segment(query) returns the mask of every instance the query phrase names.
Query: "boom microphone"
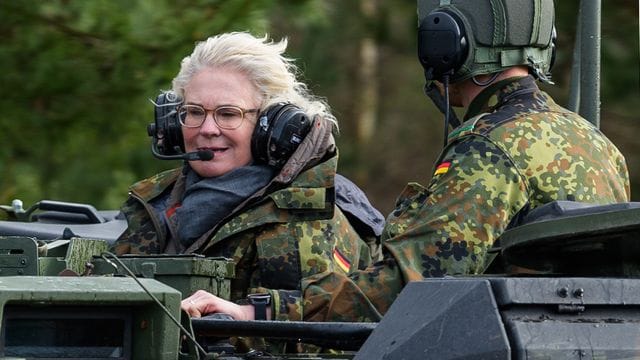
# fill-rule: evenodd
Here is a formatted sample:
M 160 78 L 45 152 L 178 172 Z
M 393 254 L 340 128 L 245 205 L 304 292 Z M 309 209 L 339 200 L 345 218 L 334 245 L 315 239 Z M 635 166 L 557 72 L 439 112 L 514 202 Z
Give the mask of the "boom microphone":
M 151 150 L 153 155 L 157 158 L 163 160 L 180 160 L 193 161 L 197 160 L 204 161 L 208 161 L 214 158 L 214 153 L 210 150 L 202 150 L 191 152 L 179 154 L 171 155 L 164 155 L 159 153 L 154 145 L 152 143 Z
M 194 159 L 190 158 L 187 160 L 195 160 L 208 161 L 213 159 L 214 157 L 214 152 L 210 150 L 200 150 L 196 152 L 195 153 L 198 159 L 192 158 Z M 192 154 L 195 152 L 190 152 L 192 153 L 184 154 L 187 155 Z

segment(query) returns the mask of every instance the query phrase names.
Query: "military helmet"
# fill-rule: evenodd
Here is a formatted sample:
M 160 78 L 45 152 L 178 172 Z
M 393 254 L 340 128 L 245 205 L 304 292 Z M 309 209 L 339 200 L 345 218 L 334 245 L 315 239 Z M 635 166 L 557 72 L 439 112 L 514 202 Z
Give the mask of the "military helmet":
M 418 0 L 418 49 L 420 61 L 425 70 L 426 80 L 442 80 L 444 75 L 448 75 L 451 82 L 458 82 L 477 75 L 495 73 L 514 66 L 525 65 L 529 67 L 532 74 L 543 81 L 550 82 L 550 69 L 554 59 L 555 46 L 554 7 L 553 0 Z

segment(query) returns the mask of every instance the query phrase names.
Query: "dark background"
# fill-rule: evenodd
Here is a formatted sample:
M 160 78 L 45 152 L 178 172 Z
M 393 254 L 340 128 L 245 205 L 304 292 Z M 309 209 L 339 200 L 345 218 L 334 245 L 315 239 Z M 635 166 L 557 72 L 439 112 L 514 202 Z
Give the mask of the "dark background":
M 145 126 L 152 121 L 153 109 L 149 101 L 162 89 L 167 89 L 179 68 L 179 61 L 191 52 L 195 42 L 220 32 L 249 30 L 257 35 L 269 34 L 273 39 L 289 38 L 289 56 L 297 59 L 302 76 L 314 93 L 327 99 L 340 123 L 340 171 L 361 186 L 384 215 L 392 209 L 396 197 L 409 180 L 426 184 L 432 173 L 432 167 L 442 145 L 442 116 L 422 93 L 423 77 L 416 55 L 416 1 L 401 0 L 218 0 L 172 1 L 143 0 L 45 1 L 0 1 L 0 139 L 0 204 L 9 204 L 13 198 L 21 198 L 27 206 L 42 199 L 91 203 L 98 208 L 117 208 L 126 197 L 129 184 L 162 170 L 178 166 L 180 162 L 163 162 L 152 157 Z M 627 158 L 632 182 L 632 199 L 640 200 L 640 165 L 639 117 L 640 95 L 637 0 L 605 0 L 602 9 L 602 131 L 615 142 Z M 567 103 L 578 0 L 556 1 L 559 54 L 553 71 L 556 86 L 544 86 L 562 105 Z

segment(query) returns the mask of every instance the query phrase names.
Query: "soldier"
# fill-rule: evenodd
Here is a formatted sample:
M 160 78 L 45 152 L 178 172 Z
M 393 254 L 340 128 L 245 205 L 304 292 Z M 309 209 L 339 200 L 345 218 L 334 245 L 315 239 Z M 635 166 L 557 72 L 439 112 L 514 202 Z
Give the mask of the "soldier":
M 354 184 L 336 174 L 338 156 L 333 134 L 338 124 L 325 102 L 315 98 L 295 76 L 297 69 L 291 60 L 283 56 L 287 41 L 274 42 L 245 33 L 228 33 L 215 36 L 197 44 L 192 54 L 183 59 L 180 71 L 173 81 L 173 93 L 164 94 L 176 102 L 157 105 L 170 106 L 176 111 L 156 121 L 154 130 L 163 132 L 155 139 L 170 143 L 155 144 L 154 153 L 161 158 L 182 158 L 187 160 L 182 167 L 167 171 L 133 185 L 123 209 L 129 227 L 114 246 L 116 254 L 193 253 L 230 258 L 236 262 L 236 275 L 231 284 L 231 300 L 253 304 L 240 308 L 251 311 L 251 317 L 265 317 L 267 312 L 275 319 L 301 319 L 301 279 L 322 272 L 347 272 L 371 264 L 372 256 L 364 238 L 374 241 L 382 229 L 383 219 Z M 171 119 L 172 114 L 175 118 L 167 124 L 157 121 Z M 176 149 L 183 154 L 166 155 Z
M 410 182 L 399 197 L 394 211 L 389 215 L 382 235 L 384 259 L 363 271 L 353 271 L 347 275 L 336 272 L 320 274 L 304 279 L 304 321 L 376 321 L 384 314 L 407 282 L 432 277 L 482 273 L 491 261 L 487 251 L 501 234 L 531 209 L 555 200 L 567 200 L 601 204 L 629 201 L 629 181 L 625 159 L 615 146 L 594 126 L 576 114 L 558 105 L 536 85 L 536 80 L 549 82 L 554 50 L 554 10 L 552 1 L 418 0 L 419 52 L 427 82 L 442 90 L 444 112 L 449 113 L 448 97 L 452 105 L 467 107 L 465 121 L 447 135 L 445 147 L 434 167 L 433 176 L 427 187 Z M 431 90 L 431 94 L 438 100 L 438 92 Z
M 388 308 L 406 282 L 431 277 L 481 273 L 489 264 L 487 251 L 504 231 L 529 210 L 555 200 L 567 200 L 602 204 L 630 201 L 628 173 L 623 155 L 597 128 L 576 114 L 561 107 L 537 87 L 535 80 L 549 82 L 554 53 L 554 10 L 552 0 L 536 1 L 460 1 L 419 0 L 418 4 L 420 60 L 428 82 L 437 81 L 440 88 L 448 90 L 452 105 L 467 107 L 465 121 L 448 136 L 445 147 L 434 167 L 434 174 L 427 188 L 410 183 L 400 196 L 383 232 L 384 261 L 365 271 L 353 272 L 348 278 L 338 274 L 317 276 L 306 283 L 305 297 L 308 301 L 304 311 L 306 320 L 377 320 Z

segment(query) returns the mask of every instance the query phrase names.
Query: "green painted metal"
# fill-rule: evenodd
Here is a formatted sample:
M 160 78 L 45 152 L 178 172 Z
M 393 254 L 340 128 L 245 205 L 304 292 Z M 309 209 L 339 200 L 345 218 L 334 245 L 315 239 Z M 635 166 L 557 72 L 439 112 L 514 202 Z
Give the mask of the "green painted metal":
M 144 289 L 128 276 L 123 266 L 106 254 L 107 244 L 102 240 L 75 238 L 70 240 L 38 241 L 34 237 L 0 237 L 0 319 L 9 316 L 28 316 L 30 321 L 41 316 L 53 317 L 65 325 L 79 317 L 85 322 L 95 321 L 95 326 L 100 327 L 113 320 L 109 316 L 131 319 L 123 336 L 131 340 L 131 359 L 165 359 L 194 358 L 177 352 L 180 338 L 178 327 Z M 180 319 L 180 300 L 199 289 L 203 289 L 229 300 L 231 279 L 236 275 L 233 261 L 222 258 L 207 258 L 195 255 L 161 256 L 122 256 L 120 261 L 137 276 L 144 286 L 166 306 L 174 318 Z M 38 345 L 29 343 L 28 350 L 37 349 Z M 0 344 L 4 337 L 0 326 Z M 77 338 L 82 338 L 83 334 L 77 334 Z
M 34 239 L 26 237 L 2 237 L 0 240 L 0 276 L 23 275 L 38 275 L 38 246 Z
M 230 299 L 230 283 L 235 274 L 235 266 L 232 260 L 221 258 L 207 258 L 195 255 L 185 256 L 173 256 L 162 255 L 158 256 L 123 256 L 119 259 L 137 276 L 148 278 L 153 278 L 170 286 L 180 291 L 185 298 L 197 290 L 201 289 L 206 290 L 224 299 Z M 125 270 L 121 268 L 115 269 L 112 263 L 100 258 L 94 258 L 92 262 L 94 266 L 93 274 L 101 274 L 126 275 Z
M 78 274 L 83 274 L 87 269 L 87 265 L 91 260 L 93 256 L 98 255 L 107 250 L 108 244 L 103 240 L 74 238 L 70 240 L 59 240 L 47 242 L 39 241 L 30 237 L 13 236 L 9 237 L 0 237 L 0 276 L 21 275 L 57 275 L 66 270 Z
M 18 308 L 46 309 L 50 314 L 55 314 L 57 310 L 69 312 L 69 308 L 80 319 L 85 312 L 88 318 L 101 313 L 114 313 L 131 314 L 130 332 L 132 359 L 178 359 L 179 329 L 164 311 L 133 279 L 108 277 L 60 277 L 38 276 L 11 276 L 9 277 L 0 277 L 0 319 Z M 141 283 L 149 290 L 177 320 L 180 316 L 180 292 L 153 279 L 141 279 Z M 100 321 L 96 319 L 95 327 L 100 327 Z M 5 326 L 3 322 L 0 326 Z

